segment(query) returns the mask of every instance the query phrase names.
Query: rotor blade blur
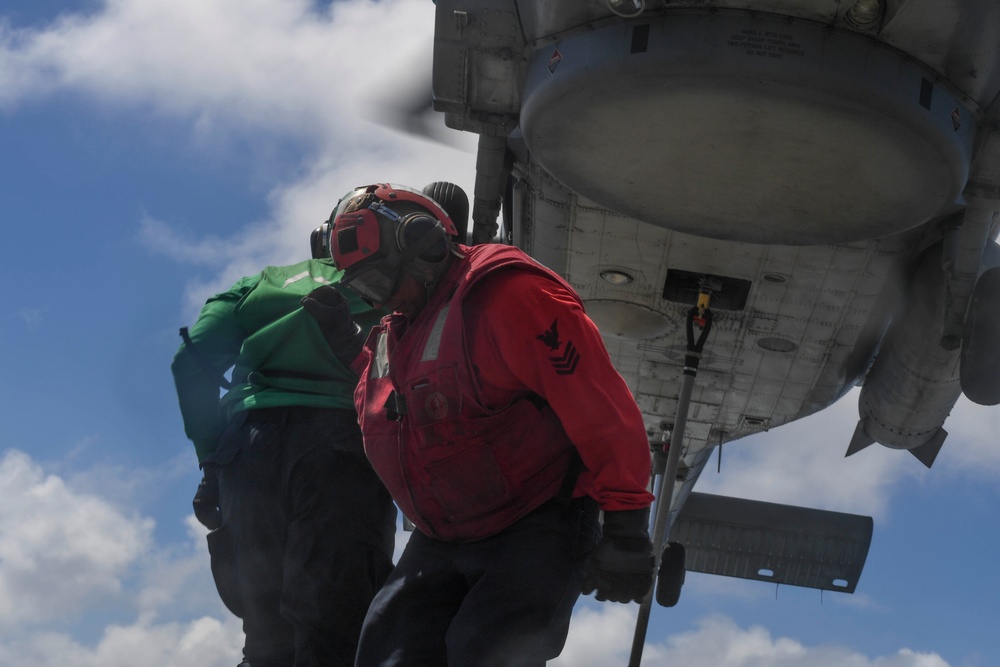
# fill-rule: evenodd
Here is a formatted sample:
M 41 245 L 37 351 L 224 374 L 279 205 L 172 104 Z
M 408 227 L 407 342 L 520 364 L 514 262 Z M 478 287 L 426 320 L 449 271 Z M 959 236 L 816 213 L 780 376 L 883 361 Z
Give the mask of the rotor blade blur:
M 470 140 L 462 141 L 463 133 L 448 128 L 445 124 L 445 115 L 433 110 L 431 59 L 420 54 L 414 54 L 407 61 L 407 76 L 380 81 L 376 79 L 371 93 L 366 100 L 366 116 L 375 123 L 408 135 L 444 144 L 472 152 Z

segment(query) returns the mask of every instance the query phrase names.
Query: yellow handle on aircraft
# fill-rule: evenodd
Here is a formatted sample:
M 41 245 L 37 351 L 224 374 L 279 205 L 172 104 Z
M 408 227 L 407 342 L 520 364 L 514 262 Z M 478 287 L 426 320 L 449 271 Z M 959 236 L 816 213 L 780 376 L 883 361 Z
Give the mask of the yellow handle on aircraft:
M 705 315 L 707 311 L 708 313 L 711 296 L 711 291 L 700 291 L 698 296 L 696 308 L 697 308 L 697 315 L 694 319 L 698 326 L 703 327 L 705 326 Z
M 705 311 L 709 308 L 709 304 L 711 297 L 711 292 L 699 292 L 697 306 L 700 315 L 703 315 Z

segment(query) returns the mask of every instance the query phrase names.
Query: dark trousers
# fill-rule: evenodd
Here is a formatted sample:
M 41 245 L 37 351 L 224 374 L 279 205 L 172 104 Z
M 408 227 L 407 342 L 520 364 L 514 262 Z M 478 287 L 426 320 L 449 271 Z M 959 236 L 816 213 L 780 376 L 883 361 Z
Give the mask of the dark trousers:
M 296 408 L 273 408 L 253 411 L 229 425 L 216 455 L 219 465 L 221 511 L 232 540 L 246 642 L 243 654 L 252 667 L 352 666 L 364 615 L 376 592 L 392 570 L 396 510 L 388 494 L 364 456 L 355 411 Z
M 364 623 L 356 667 L 516 667 L 540 666 L 561 652 L 567 635 L 572 608 L 580 595 L 585 559 L 600 537 L 596 502 L 582 498 L 568 505 L 551 501 L 493 537 L 470 543 L 448 543 L 435 540 L 415 530 L 393 573 L 372 604 Z

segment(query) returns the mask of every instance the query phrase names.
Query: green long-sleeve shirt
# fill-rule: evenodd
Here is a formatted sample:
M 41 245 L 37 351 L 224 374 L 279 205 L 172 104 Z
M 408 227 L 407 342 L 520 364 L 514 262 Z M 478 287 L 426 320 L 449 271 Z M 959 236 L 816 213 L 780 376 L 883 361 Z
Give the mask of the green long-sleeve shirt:
M 214 451 L 226 423 L 235 413 L 256 408 L 299 406 L 354 409 L 353 395 L 357 377 L 334 356 L 315 321 L 301 306 L 301 298 L 319 286 L 339 283 L 342 273 L 328 260 L 308 260 L 293 265 L 265 268 L 261 273 L 241 279 L 228 290 L 210 298 L 189 330 L 191 345 L 181 344 L 171 365 L 186 434 L 193 442 L 200 463 Z M 356 322 L 367 332 L 382 315 L 348 290 L 342 289 Z M 230 367 L 232 371 L 232 387 L 221 397 L 219 380 Z

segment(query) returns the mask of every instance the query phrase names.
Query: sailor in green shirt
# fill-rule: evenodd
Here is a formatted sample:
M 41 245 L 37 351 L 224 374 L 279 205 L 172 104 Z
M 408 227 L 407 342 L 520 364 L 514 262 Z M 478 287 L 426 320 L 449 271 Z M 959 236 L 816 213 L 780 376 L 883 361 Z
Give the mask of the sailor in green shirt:
M 243 659 L 253 667 L 352 666 L 360 629 L 370 601 L 392 569 L 396 509 L 365 457 L 353 399 L 357 376 L 337 359 L 316 323 L 301 307 L 301 299 L 320 285 L 337 285 L 342 274 L 329 259 L 313 259 L 287 266 L 270 266 L 209 299 L 177 352 L 172 367 L 186 434 L 193 442 L 205 477 L 195 499 L 196 516 L 208 527 L 212 567 L 222 600 L 243 620 L 246 637 Z M 382 315 L 345 289 L 354 319 L 367 331 Z M 313 234 L 314 256 L 330 257 L 319 229 Z M 231 382 L 224 378 L 231 367 Z

